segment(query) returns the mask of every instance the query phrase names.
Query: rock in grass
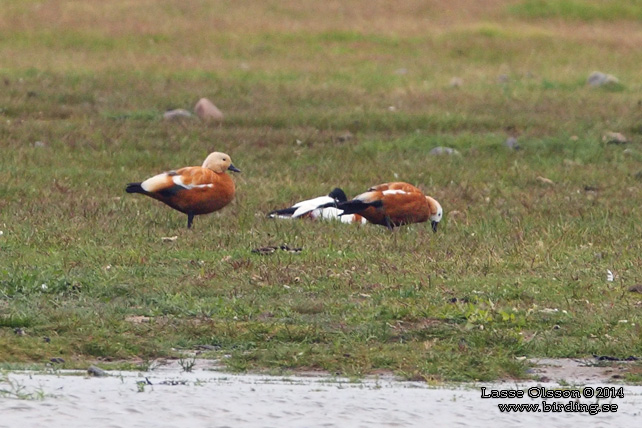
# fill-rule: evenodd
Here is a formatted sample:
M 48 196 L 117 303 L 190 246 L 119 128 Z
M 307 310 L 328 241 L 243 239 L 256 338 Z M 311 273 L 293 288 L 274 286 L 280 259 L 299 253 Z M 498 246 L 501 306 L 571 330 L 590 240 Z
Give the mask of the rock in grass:
M 616 144 L 618 145 L 623 144 L 627 144 L 628 140 L 626 136 L 625 137 L 622 133 L 616 132 L 610 132 L 610 131 L 605 133 L 602 137 L 602 141 L 608 144 Z
M 638 284 L 631 286 L 628 290 L 629 292 L 642 293 L 642 284 Z
M 188 119 L 192 117 L 192 113 L 184 109 L 172 109 L 174 110 L 169 110 L 164 113 L 163 115 L 163 119 L 168 121 L 175 120 Z
M 542 176 L 538 176 L 537 175 L 536 180 L 543 184 L 548 185 L 554 185 L 554 182 L 548 178 Z
M 336 137 L 336 141 L 339 143 L 344 143 L 350 141 L 354 138 L 354 135 L 349 131 L 346 132 Z
M 511 136 L 507 138 L 504 144 L 507 147 L 513 150 L 520 150 L 521 148 L 518 143 L 517 138 Z
M 460 88 L 463 84 L 463 79 L 459 77 L 452 77 L 449 83 L 449 86 L 452 88 Z
M 429 154 L 432 155 L 460 155 L 460 153 L 455 149 L 448 147 L 438 146 L 430 150 Z
M 98 377 L 104 377 L 108 376 L 108 373 L 104 370 L 103 370 L 96 366 L 92 365 L 87 370 L 88 375 Z
M 201 98 L 195 105 L 194 110 L 197 116 L 203 120 L 207 122 L 222 123 L 224 118 L 223 114 L 209 99 L 205 98 Z
M 587 84 L 594 87 L 598 87 L 613 84 L 618 84 L 619 80 L 615 76 L 597 71 L 593 71 L 589 76 L 587 80 Z

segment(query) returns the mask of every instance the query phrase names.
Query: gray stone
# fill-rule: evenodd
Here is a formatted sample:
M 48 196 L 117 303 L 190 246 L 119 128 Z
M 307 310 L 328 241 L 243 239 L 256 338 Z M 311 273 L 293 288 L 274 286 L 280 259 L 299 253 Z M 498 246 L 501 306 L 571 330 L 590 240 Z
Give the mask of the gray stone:
M 432 155 L 460 155 L 460 153 L 455 149 L 448 147 L 439 146 L 430 150 L 429 154 Z
M 521 148 L 518 142 L 517 138 L 511 136 L 507 138 L 504 144 L 507 147 L 514 150 L 520 150 Z
M 608 144 L 616 144 L 618 145 L 623 144 L 627 144 L 628 140 L 626 136 L 625 137 L 622 133 L 616 132 L 612 132 L 610 131 L 605 133 L 602 137 L 602 141 Z
M 88 368 L 87 373 L 91 376 L 100 377 L 104 377 L 108 376 L 108 373 L 104 370 L 96 366 L 92 365 Z
M 174 110 L 169 110 L 164 113 L 163 115 L 163 119 L 166 120 L 177 120 L 190 118 L 192 117 L 192 113 L 184 109 L 172 109 Z
M 620 82 L 615 76 L 597 71 L 593 71 L 589 76 L 587 80 L 587 84 L 591 86 L 596 87 L 612 84 L 616 84 Z

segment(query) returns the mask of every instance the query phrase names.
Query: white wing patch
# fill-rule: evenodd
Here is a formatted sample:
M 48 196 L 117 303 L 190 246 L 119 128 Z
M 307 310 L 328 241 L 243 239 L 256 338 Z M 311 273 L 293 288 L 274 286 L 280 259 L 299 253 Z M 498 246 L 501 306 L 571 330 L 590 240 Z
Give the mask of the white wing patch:
M 146 180 L 141 183 L 141 187 L 148 192 L 153 192 L 161 190 L 167 186 L 167 181 L 168 173 L 161 173 Z
M 377 192 L 373 191 L 369 191 L 358 195 L 353 199 L 368 203 L 369 202 L 373 202 L 377 197 Z
M 321 205 L 334 202 L 334 199 L 328 196 L 323 196 L 312 199 L 299 202 L 292 207 L 297 208 L 293 214 L 291 218 L 296 218 L 305 215 L 311 211 L 315 210 Z
M 176 176 L 172 176 L 172 180 L 176 185 L 186 188 L 184 189 L 202 188 L 213 187 L 213 184 L 209 183 L 208 184 L 192 185 L 187 185 L 184 183 L 181 175 L 174 175 Z
M 384 190 L 382 193 L 384 194 L 382 195 L 402 194 L 407 194 L 409 193 L 405 191 L 400 189 L 392 189 L 388 190 Z

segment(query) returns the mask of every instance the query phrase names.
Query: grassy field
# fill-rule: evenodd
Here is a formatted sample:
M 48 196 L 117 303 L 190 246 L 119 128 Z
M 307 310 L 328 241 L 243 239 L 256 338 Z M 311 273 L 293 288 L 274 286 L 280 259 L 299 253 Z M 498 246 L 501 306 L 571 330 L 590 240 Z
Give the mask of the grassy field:
M 640 69 L 642 62 L 642 2 L 638 1 L 329 1 L 120 1 L 4 0 L 0 13 L 0 343 L 0 360 L 7 365 L 65 359 L 64 367 L 83 367 L 96 360 L 104 367 L 144 367 L 152 360 L 209 345 L 208 358 L 223 358 L 230 370 L 321 370 L 353 376 L 386 372 L 433 382 L 527 377 L 528 364 L 522 357 L 642 356 L 642 295 L 627 290 L 642 281 L 642 109 Z M 412 182 L 440 201 L 446 216 L 435 235 L 426 224 L 408 226 L 392 233 L 381 227 L 267 220 L 264 213 L 341 186 L 350 197 L 377 183 L 395 180 Z M 196 217 L 194 230 L 185 229 L 186 217 L 150 199 L 124 193 L 125 184 L 171 168 L 198 164 L 213 150 L 228 152 L 238 168 L 236 201 L 215 215 Z M 200 97 L 209 97 L 227 116 L 221 128 L 193 120 L 175 124 L 161 120 L 168 108 L 191 108 Z M 585 82 L 595 69 L 616 76 L 621 83 L 596 89 Z M 253 248 L 283 244 L 304 248 L 300 254 L 255 255 Z M 626 134 L 629 144 L 609 144 L 601 138 L 607 130 Z M 461 156 L 431 156 L 428 152 L 437 145 L 456 148 Z M 508 135 L 517 135 L 522 149 L 514 152 L 503 145 Z M 640 365 L 632 365 L 625 376 L 629 382 L 642 380 Z M 614 282 L 606 282 L 607 268 L 615 274 Z

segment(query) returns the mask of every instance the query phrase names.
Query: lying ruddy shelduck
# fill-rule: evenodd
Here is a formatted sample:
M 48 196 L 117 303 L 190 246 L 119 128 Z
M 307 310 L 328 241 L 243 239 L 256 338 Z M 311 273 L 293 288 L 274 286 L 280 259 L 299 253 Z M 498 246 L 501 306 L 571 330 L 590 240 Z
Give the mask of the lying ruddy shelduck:
M 140 193 L 154 198 L 187 215 L 188 219 L 187 227 L 191 228 L 194 216 L 210 213 L 221 209 L 231 202 L 235 193 L 234 180 L 225 172 L 228 170 L 236 172 L 241 171 L 233 165 L 229 155 L 219 152 L 212 152 L 205 160 L 201 166 L 186 167 L 159 174 L 139 183 L 128 183 L 126 193 Z
M 443 215 L 442 207 L 434 198 L 424 195 L 422 191 L 416 187 L 404 182 L 391 182 L 372 187 L 352 200 L 338 203 L 337 208 L 344 211 L 342 215 L 351 214 L 358 214 L 362 216 L 369 222 L 385 226 L 391 229 L 401 225 L 431 221 L 432 229 L 435 233 Z
M 366 219 L 357 214 L 352 214 L 342 215 L 343 211 L 336 208 L 336 205 L 341 202 L 346 202 L 347 198 L 344 191 L 339 188 L 334 188 L 328 195 L 302 201 L 295 204 L 288 208 L 272 211 L 267 214 L 268 218 L 290 219 L 297 218 L 307 218 L 323 220 L 339 220 L 343 223 L 366 223 Z

